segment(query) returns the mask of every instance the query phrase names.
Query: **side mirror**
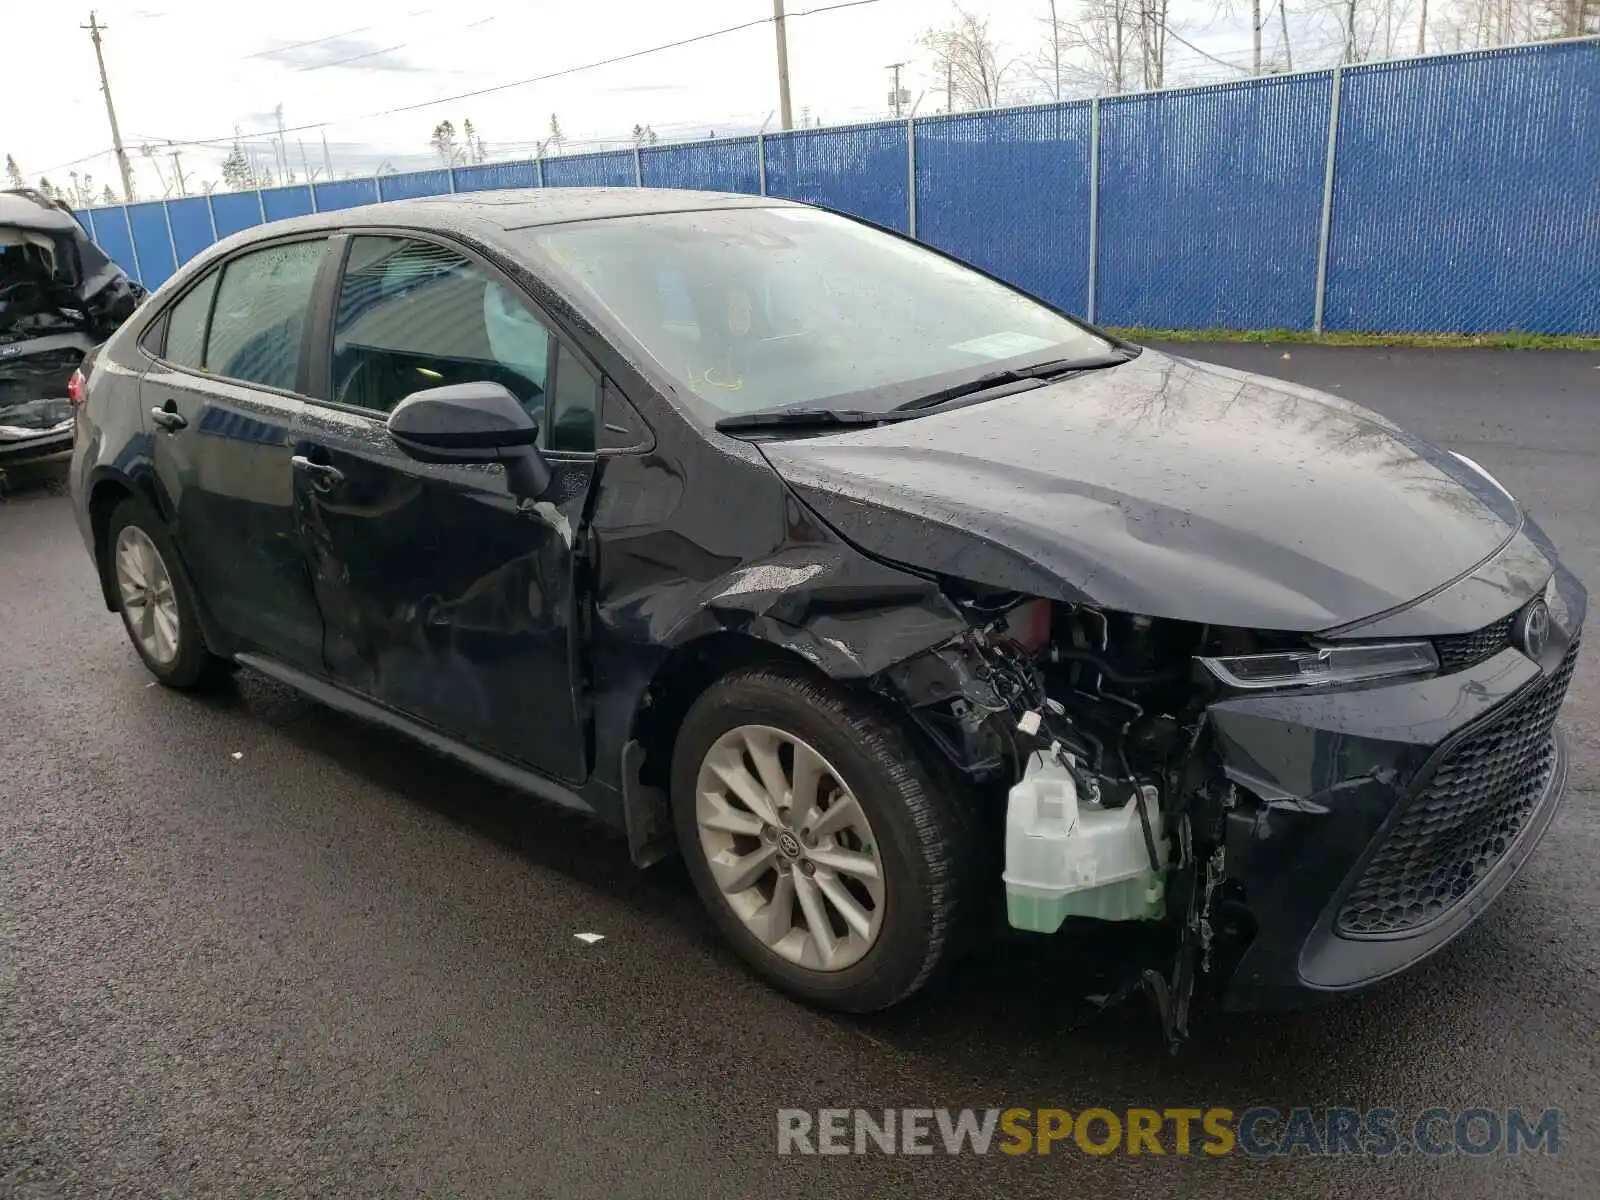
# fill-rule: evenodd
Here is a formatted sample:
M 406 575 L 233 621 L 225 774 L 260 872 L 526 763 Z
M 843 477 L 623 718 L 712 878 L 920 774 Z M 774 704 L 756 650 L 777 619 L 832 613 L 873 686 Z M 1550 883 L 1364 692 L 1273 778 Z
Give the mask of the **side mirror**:
M 386 427 L 398 447 L 410 458 L 429 463 L 502 463 L 506 469 L 508 489 L 521 498 L 539 500 L 549 489 L 552 476 L 549 466 L 537 448 L 538 426 L 510 391 L 498 383 L 476 382 L 421 390 L 404 398 L 389 415 Z

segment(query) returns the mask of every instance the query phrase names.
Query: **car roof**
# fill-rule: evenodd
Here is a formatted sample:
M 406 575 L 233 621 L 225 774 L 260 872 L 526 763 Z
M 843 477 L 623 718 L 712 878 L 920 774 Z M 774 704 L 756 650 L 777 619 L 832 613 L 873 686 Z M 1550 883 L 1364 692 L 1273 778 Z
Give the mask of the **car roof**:
M 773 197 L 734 193 L 629 187 L 549 187 L 456 193 L 399 200 L 295 218 L 252 228 L 244 233 L 271 236 L 285 232 L 365 225 L 411 226 L 439 230 L 492 227 L 504 231 L 656 213 L 746 208 L 798 207 L 792 202 Z

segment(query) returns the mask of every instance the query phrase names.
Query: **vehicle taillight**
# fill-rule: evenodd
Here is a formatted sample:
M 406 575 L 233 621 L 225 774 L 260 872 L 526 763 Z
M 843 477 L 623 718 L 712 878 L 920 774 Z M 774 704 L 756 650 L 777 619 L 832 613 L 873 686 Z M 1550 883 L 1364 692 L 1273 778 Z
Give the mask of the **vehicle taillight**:
M 75 406 L 81 404 L 85 398 L 86 378 L 81 370 L 75 370 L 67 383 L 67 395 L 69 402 Z

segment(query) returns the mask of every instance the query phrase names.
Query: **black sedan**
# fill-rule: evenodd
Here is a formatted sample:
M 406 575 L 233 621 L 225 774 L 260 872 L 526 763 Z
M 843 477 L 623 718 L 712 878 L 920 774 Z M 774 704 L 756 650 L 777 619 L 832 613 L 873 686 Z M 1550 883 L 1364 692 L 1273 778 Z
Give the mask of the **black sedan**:
M 1039 935 L 1118 923 L 1171 936 L 1127 937 L 1130 981 L 1154 991 L 1175 1037 L 1198 990 L 1246 1007 L 1297 1003 L 1371 985 L 1438 949 L 1481 913 L 1533 851 L 1564 791 L 1567 761 L 1556 719 L 1575 660 L 1587 595 L 1516 501 L 1483 469 L 1346 402 L 1287 384 L 1136 349 L 928 247 L 841 216 L 768 198 L 673 191 L 577 189 L 447 196 L 296 219 L 237 234 L 184 267 L 91 359 L 70 476 L 80 524 L 105 594 L 151 672 L 174 688 L 206 685 L 240 663 L 622 830 L 640 866 L 681 853 L 716 925 L 755 969 L 802 998 L 858 1011 L 897 1003 L 972 941 L 1010 926 Z

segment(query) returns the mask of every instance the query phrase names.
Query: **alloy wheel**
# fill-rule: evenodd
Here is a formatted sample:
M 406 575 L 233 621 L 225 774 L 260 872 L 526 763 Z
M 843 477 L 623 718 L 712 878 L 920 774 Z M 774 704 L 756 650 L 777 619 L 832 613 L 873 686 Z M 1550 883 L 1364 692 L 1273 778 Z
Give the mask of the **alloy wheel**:
M 180 617 L 171 575 L 157 547 L 142 529 L 130 524 L 122 528 L 117 537 L 114 553 L 115 572 L 121 604 L 131 633 L 148 658 L 159 666 L 167 666 L 176 660 L 179 651 Z
M 705 859 L 722 897 L 751 933 L 781 958 L 811 970 L 839 971 L 860 961 L 877 941 L 885 908 L 884 869 L 877 842 L 864 810 L 836 769 L 819 752 L 792 734 L 767 726 L 743 724 L 721 735 L 705 755 L 696 782 L 696 820 Z

